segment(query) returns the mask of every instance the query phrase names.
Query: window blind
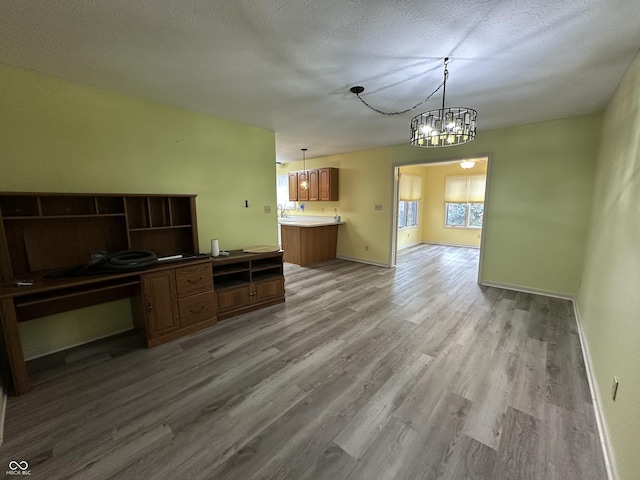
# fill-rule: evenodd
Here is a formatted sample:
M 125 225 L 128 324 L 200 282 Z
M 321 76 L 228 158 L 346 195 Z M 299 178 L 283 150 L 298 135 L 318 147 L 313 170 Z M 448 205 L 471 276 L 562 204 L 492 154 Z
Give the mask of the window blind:
M 399 200 L 402 201 L 416 201 L 421 200 L 422 194 L 422 177 L 415 175 L 400 173 Z
M 445 202 L 450 203 L 480 203 L 484 202 L 484 196 L 486 179 L 484 174 L 478 175 L 456 175 L 446 176 L 445 181 Z
M 486 175 L 469 175 L 469 203 L 483 203 L 484 201 L 486 179 Z

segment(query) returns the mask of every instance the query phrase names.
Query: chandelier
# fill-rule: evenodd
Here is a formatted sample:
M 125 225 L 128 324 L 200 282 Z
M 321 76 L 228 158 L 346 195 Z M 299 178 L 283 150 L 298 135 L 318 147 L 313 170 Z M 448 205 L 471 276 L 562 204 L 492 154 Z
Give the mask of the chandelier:
M 385 112 L 373 107 L 366 102 L 360 95 L 365 89 L 361 86 L 355 86 L 350 89 L 368 108 L 385 115 L 400 115 L 413 110 L 427 101 L 441 88 L 443 89 L 442 108 L 428 111 L 417 115 L 412 118 L 410 126 L 411 131 L 410 144 L 417 147 L 430 148 L 453 146 L 463 144 L 471 141 L 475 138 L 476 130 L 477 110 L 465 107 L 446 107 L 445 103 L 446 89 L 446 84 L 448 77 L 448 68 L 449 57 L 444 59 L 444 80 L 427 98 L 410 108 L 397 112 Z

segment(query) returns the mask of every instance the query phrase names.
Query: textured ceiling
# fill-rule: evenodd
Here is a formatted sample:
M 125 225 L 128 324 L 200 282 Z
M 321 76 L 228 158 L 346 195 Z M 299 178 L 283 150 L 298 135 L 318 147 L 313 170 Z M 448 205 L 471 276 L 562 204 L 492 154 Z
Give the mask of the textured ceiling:
M 0 0 L 0 61 L 69 80 L 198 111 L 276 131 L 278 161 L 299 160 L 301 147 L 309 148 L 307 158 L 397 144 L 408 141 L 410 118 L 417 113 L 440 106 L 439 93 L 416 112 L 390 117 L 369 111 L 348 89 L 354 85 L 365 85 L 364 99 L 383 110 L 402 110 L 425 98 L 442 80 L 442 58 L 450 56 L 447 105 L 472 107 L 478 110 L 478 131 L 588 113 L 603 109 L 640 47 L 640 4 L 637 0 L 523 1 L 454 0 L 447 2 L 427 0 L 135 0 Z

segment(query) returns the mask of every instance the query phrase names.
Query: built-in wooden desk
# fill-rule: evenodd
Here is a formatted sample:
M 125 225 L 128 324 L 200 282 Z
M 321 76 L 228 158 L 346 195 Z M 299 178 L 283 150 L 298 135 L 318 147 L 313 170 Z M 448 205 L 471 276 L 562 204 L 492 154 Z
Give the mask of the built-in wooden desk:
M 28 392 L 28 377 L 18 330 L 18 322 L 143 293 L 145 300 L 136 307 L 135 326 L 143 332 L 150 347 L 204 323 L 215 321 L 215 302 L 210 259 L 203 260 L 204 264 L 191 268 L 167 264 L 142 271 L 71 277 L 46 277 L 46 273 L 89 263 L 96 252 L 116 252 L 126 250 L 148 250 L 162 257 L 178 254 L 195 254 L 199 253 L 195 194 L 153 194 L 0 192 L 0 316 L 4 333 L 5 353 L 8 359 L 16 393 L 20 394 Z M 34 280 L 34 286 L 14 286 L 14 279 Z M 199 283 L 192 286 L 187 280 Z
M 154 346 L 215 324 L 217 319 L 210 257 L 161 264 L 140 270 L 84 276 L 62 277 L 50 277 L 44 276 L 32 278 L 34 285 L 30 286 L 3 285 L 0 289 L 0 317 L 3 331 L 5 351 L 11 372 L 15 393 L 19 395 L 27 393 L 29 389 L 28 375 L 18 327 L 19 322 L 87 306 L 134 296 L 134 325 L 149 346 Z

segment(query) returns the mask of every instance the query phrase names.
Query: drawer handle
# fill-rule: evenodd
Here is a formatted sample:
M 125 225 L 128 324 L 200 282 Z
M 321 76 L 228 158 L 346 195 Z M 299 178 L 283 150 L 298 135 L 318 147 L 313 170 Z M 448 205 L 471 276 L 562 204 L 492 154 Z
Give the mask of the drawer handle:
M 187 282 L 191 284 L 196 284 L 202 281 L 203 279 L 203 277 L 201 275 L 197 280 L 191 279 L 187 279 Z
M 206 308 L 206 306 L 202 306 L 198 309 L 194 310 L 195 309 L 190 309 L 190 313 L 195 314 L 204 312 Z

